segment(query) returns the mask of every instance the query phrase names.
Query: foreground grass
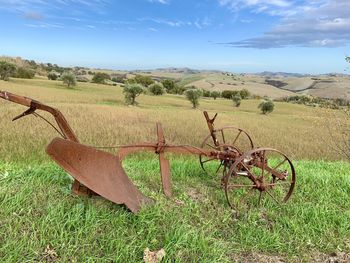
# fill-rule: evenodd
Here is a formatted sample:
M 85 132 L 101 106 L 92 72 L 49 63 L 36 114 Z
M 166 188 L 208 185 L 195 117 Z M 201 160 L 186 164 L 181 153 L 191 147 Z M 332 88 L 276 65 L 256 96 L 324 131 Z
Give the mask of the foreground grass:
M 277 256 L 288 261 L 309 261 L 317 254 L 328 254 L 341 251 L 350 252 L 350 205 L 348 201 L 350 194 L 350 164 L 340 162 L 306 161 L 299 161 L 295 163 L 298 172 L 297 186 L 291 200 L 287 204 L 280 206 L 267 199 L 262 208 L 254 207 L 236 218 L 226 204 L 223 191 L 219 187 L 219 178 L 202 174 L 196 159 L 179 157 L 171 161 L 174 195 L 173 199 L 167 199 L 162 195 L 157 160 L 146 157 L 135 157 L 126 161 L 124 168 L 144 193 L 155 199 L 155 204 L 142 210 L 138 215 L 134 215 L 124 208 L 99 198 L 86 198 L 74 196 L 70 192 L 70 184 L 72 180 L 67 174 L 52 163 L 36 164 L 30 166 L 0 162 L 0 257 L 2 262 L 22 262 L 45 261 L 72 262 L 142 262 L 143 251 L 147 246 L 152 250 L 164 248 L 166 252 L 165 262 L 218 262 L 245 261 L 244 257 L 251 255 L 266 255 L 272 258 Z

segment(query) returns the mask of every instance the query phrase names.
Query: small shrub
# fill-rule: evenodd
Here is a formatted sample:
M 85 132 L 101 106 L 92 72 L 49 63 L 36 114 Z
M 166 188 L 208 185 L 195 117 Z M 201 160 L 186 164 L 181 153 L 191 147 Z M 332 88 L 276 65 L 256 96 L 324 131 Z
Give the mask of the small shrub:
M 188 91 L 188 88 L 183 86 L 175 85 L 174 92 L 174 94 L 177 94 L 182 95 L 187 89 Z
M 264 100 L 266 101 L 262 101 L 259 105 L 258 108 L 260 109 L 263 114 L 267 114 L 272 112 L 274 109 L 274 105 L 273 101 L 269 100 Z
M 151 84 L 148 88 L 148 89 L 151 93 L 152 94 L 157 96 L 162 95 L 166 92 L 165 91 L 163 85 L 160 83 L 153 83 L 155 84 Z
M 89 82 L 89 79 L 87 77 L 83 76 L 79 75 L 81 76 L 77 76 L 76 78 L 78 82 Z
M 184 92 L 186 97 L 191 103 L 193 108 L 197 108 L 199 104 L 199 99 L 202 95 L 202 92 L 200 90 L 192 88 L 193 89 L 189 89 Z
M 68 88 L 75 86 L 77 81 L 76 80 L 76 75 L 75 77 L 74 73 L 67 71 L 66 71 L 61 75 L 61 79 L 65 85 L 67 85 Z
M 204 97 L 211 97 L 211 92 L 207 90 L 202 89 L 203 98 Z
M 251 94 L 247 89 L 243 89 L 239 91 L 239 96 L 240 94 L 241 99 L 248 99 L 251 95 Z
M 124 83 L 126 79 L 126 78 L 121 76 L 117 76 L 115 78 L 114 76 L 111 80 L 114 82 L 119 83 Z
M 16 70 L 16 65 L 13 64 L 5 61 L 0 61 L 0 78 L 1 80 L 8 81 L 10 76 L 13 76 L 15 74 Z
M 30 79 L 34 78 L 35 74 L 35 71 L 29 68 L 25 67 L 19 67 L 16 72 L 14 76 L 15 77 L 17 78 Z
M 129 83 L 124 86 L 123 91 L 125 98 L 126 105 L 127 104 L 132 105 L 137 105 L 136 98 L 137 97 L 144 92 L 144 89 L 142 85 L 134 83 L 133 84 L 129 84 Z
M 136 75 L 134 79 L 136 83 L 140 84 L 145 87 L 147 87 L 154 83 L 154 81 L 151 77 L 147 76 L 140 75 Z
M 56 72 L 56 71 L 53 71 L 49 72 L 47 77 L 48 77 L 49 80 L 57 80 L 59 77 L 59 73 Z
M 220 98 L 221 93 L 220 95 L 220 92 L 216 91 L 212 91 L 211 93 L 211 97 L 214 98 L 215 101 L 219 96 Z
M 232 97 L 238 95 L 239 93 L 239 91 L 237 90 L 224 90 L 223 92 L 222 90 L 221 96 L 224 98 L 228 99 L 232 99 Z
M 109 74 L 101 72 L 96 72 L 98 73 L 95 73 L 92 79 L 92 82 L 95 83 L 101 84 L 105 84 L 106 80 L 110 80 L 111 78 Z
M 168 79 L 164 79 L 166 80 L 162 80 L 161 82 L 165 89 L 166 89 L 167 93 L 173 93 L 175 89 L 176 84 L 174 80 Z
M 233 102 L 235 107 L 239 107 L 241 103 L 241 99 L 242 99 L 240 95 L 236 95 L 232 97 Z

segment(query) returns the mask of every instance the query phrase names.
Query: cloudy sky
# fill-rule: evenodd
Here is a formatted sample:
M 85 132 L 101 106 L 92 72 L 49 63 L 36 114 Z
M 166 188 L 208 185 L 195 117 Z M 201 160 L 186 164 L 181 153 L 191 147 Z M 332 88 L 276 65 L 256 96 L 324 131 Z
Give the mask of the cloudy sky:
M 146 69 L 169 66 L 227 70 L 235 72 L 280 71 L 310 73 L 343 72 L 347 66 L 344 57 L 350 54 L 350 0 L 204 0 L 200 1 L 186 0 L 55 0 L 48 1 L 39 0 L 0 0 L 0 22 L 2 26 L 0 36 L 0 55 L 21 56 L 25 58 L 68 66 L 76 65 L 120 69 Z

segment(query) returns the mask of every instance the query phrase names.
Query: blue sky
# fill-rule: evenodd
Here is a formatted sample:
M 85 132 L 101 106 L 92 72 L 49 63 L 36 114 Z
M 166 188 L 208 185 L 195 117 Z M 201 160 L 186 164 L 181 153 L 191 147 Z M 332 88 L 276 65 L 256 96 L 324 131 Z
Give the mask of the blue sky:
M 350 0 L 205 0 L 201 1 L 183 0 L 55 0 L 48 1 L 40 0 L 0 0 L 0 24 L 2 25 L 0 37 L 0 55 L 18 56 L 43 62 L 50 62 L 65 66 L 84 66 L 119 69 L 150 69 L 160 67 L 188 67 L 200 69 L 215 69 L 239 72 L 279 71 L 309 73 L 343 72 L 347 66 L 344 57 L 350 54 Z

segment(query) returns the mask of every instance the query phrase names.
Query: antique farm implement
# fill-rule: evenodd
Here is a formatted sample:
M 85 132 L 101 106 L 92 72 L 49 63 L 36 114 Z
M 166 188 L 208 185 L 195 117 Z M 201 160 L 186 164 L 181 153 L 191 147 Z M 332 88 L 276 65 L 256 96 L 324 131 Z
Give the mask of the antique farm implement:
M 133 183 L 126 174 L 122 166 L 122 161 L 127 155 L 141 151 L 148 151 L 155 152 L 159 157 L 162 184 L 164 193 L 168 198 L 172 195 L 170 166 L 169 161 L 165 156 L 166 153 L 193 154 L 198 155 L 200 164 L 204 171 L 222 174 L 221 181 L 221 186 L 224 190 L 229 205 L 235 209 L 241 205 L 246 204 L 251 200 L 253 193 L 259 204 L 263 196 L 267 196 L 278 203 L 287 201 L 293 192 L 296 180 L 295 170 L 291 161 L 286 155 L 277 150 L 269 148 L 255 148 L 251 138 L 244 130 L 231 126 L 215 129 L 214 124 L 217 114 L 211 119 L 206 111 L 204 115 L 209 129 L 209 134 L 204 140 L 201 147 L 186 145 L 171 145 L 166 142 L 161 124 L 156 123 L 157 141 L 153 143 L 143 143 L 132 145 L 122 145 L 116 155 L 99 150 L 93 147 L 81 144 L 62 113 L 56 109 L 32 99 L 20 96 L 4 91 L 0 91 L 0 98 L 28 107 L 26 111 L 12 120 L 16 120 L 31 114 L 41 118 L 57 131 L 62 138 L 54 138 L 46 149 L 47 154 L 60 166 L 75 178 L 72 188 L 73 193 L 83 195 L 99 195 L 117 204 L 124 204 L 134 213 L 138 212 L 142 205 L 153 201 L 143 194 Z M 46 111 L 52 115 L 56 122 L 56 126 L 39 114 L 38 110 Z

